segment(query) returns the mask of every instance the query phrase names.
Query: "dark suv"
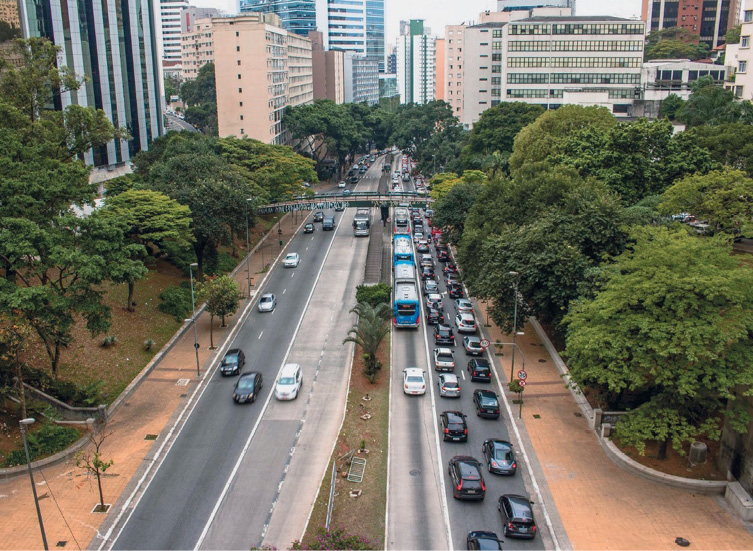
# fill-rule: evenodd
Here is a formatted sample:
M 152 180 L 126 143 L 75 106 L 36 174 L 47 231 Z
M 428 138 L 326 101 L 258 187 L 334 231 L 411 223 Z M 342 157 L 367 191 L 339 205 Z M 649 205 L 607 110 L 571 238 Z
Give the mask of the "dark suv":
M 445 344 L 454 346 L 456 343 L 454 334 L 452 328 L 444 325 L 438 324 L 435 329 L 434 335 L 436 344 Z
M 473 394 L 473 399 L 476 409 L 477 416 L 493 419 L 499 418 L 500 414 L 500 406 L 496 393 L 490 390 L 482 389 L 476 389 Z
M 450 459 L 448 469 L 448 473 L 453 486 L 453 496 L 455 499 L 478 500 L 483 500 L 485 496 L 485 486 L 482 474 L 481 465 L 475 458 L 468 456 L 456 456 Z
M 503 532 L 505 536 L 532 539 L 534 538 L 537 530 L 530 501 L 527 497 L 513 494 L 503 494 L 498 501 L 498 509 L 502 518 L 504 528 Z
M 466 417 L 462 412 L 456 411 L 446 411 L 441 413 L 440 418 L 442 432 L 444 441 L 459 441 L 466 442 L 468 437 L 468 430 L 466 421 Z
M 245 364 L 245 353 L 240 349 L 229 349 L 223 358 L 220 365 L 220 371 L 222 375 L 235 374 L 239 374 Z
M 313 217 L 313 221 L 316 222 L 322 222 L 324 217 L 324 213 L 322 211 L 318 211 L 314 213 Z
M 467 368 L 471 375 L 471 381 L 486 382 L 491 382 L 491 372 L 488 360 L 481 358 L 475 358 L 468 361 Z

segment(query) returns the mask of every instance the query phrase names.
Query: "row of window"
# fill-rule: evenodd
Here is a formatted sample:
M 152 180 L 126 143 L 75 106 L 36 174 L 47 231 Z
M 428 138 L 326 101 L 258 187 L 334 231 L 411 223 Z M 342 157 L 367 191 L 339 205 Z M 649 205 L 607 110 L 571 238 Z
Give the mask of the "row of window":
M 564 41 L 554 40 L 548 41 L 533 40 L 529 41 L 509 41 L 509 51 L 513 52 L 524 51 L 581 51 L 585 52 L 590 51 L 604 51 L 608 52 L 617 51 L 634 51 L 639 52 L 643 51 L 644 41 L 639 41 L 617 40 L 613 41 L 607 40 L 582 40 Z
M 508 67 L 515 68 L 544 67 L 563 68 L 640 68 L 642 65 L 642 58 L 637 57 L 524 57 L 508 57 Z
M 695 70 L 690 70 L 688 73 L 688 81 L 694 81 L 703 76 L 709 75 L 716 81 L 723 81 L 726 75 L 725 70 L 703 70 L 699 71 Z M 683 81 L 683 70 L 657 70 L 656 75 L 656 81 Z
M 506 98 L 564 98 L 564 89 L 506 89 Z M 607 90 L 609 99 L 630 99 L 639 96 L 640 92 L 639 88 L 629 88 L 625 89 L 613 89 Z
M 610 73 L 555 73 L 551 74 L 543 73 L 519 73 L 515 74 L 507 74 L 507 84 L 546 84 L 550 82 L 553 84 L 601 84 L 605 85 L 614 84 L 640 84 L 640 74 Z
M 556 23 L 551 25 L 547 24 L 513 24 L 509 26 L 509 34 L 514 35 L 600 35 L 609 35 L 644 34 L 644 23 L 622 23 L 616 24 L 594 23 L 575 24 L 573 23 Z

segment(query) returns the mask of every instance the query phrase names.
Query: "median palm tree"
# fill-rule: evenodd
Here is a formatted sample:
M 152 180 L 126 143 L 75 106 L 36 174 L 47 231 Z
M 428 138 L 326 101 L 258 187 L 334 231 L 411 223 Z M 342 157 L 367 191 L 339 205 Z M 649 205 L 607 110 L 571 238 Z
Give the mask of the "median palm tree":
M 376 356 L 377 350 L 389 331 L 389 325 L 387 321 L 391 316 L 391 311 L 388 303 L 382 303 L 374 307 L 366 303 L 358 303 L 350 312 L 358 314 L 358 323 L 351 328 L 348 333 L 349 336 L 344 339 L 343 344 L 347 342 L 353 342 L 362 347 L 364 360 L 366 365 L 364 373 L 371 383 L 375 383 L 377 372 L 382 367 Z

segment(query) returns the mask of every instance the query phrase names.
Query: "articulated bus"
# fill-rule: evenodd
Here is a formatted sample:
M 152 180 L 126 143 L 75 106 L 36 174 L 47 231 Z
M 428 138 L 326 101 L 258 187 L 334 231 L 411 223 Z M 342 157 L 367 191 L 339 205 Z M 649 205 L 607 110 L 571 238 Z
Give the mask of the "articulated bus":
M 396 280 L 394 286 L 394 296 L 393 323 L 396 328 L 417 328 L 420 324 L 420 306 L 417 283 L 415 280 L 411 281 L 407 280 L 401 281 Z

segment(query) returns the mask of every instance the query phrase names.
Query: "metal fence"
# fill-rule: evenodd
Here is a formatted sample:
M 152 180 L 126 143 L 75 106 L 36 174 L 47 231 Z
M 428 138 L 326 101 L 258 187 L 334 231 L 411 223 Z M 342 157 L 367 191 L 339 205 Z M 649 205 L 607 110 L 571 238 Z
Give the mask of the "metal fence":
M 334 503 L 335 489 L 337 474 L 336 462 L 333 461 L 331 479 L 331 485 L 328 505 L 325 526 L 325 530 L 329 531 L 330 524 L 332 519 L 332 515 Z

